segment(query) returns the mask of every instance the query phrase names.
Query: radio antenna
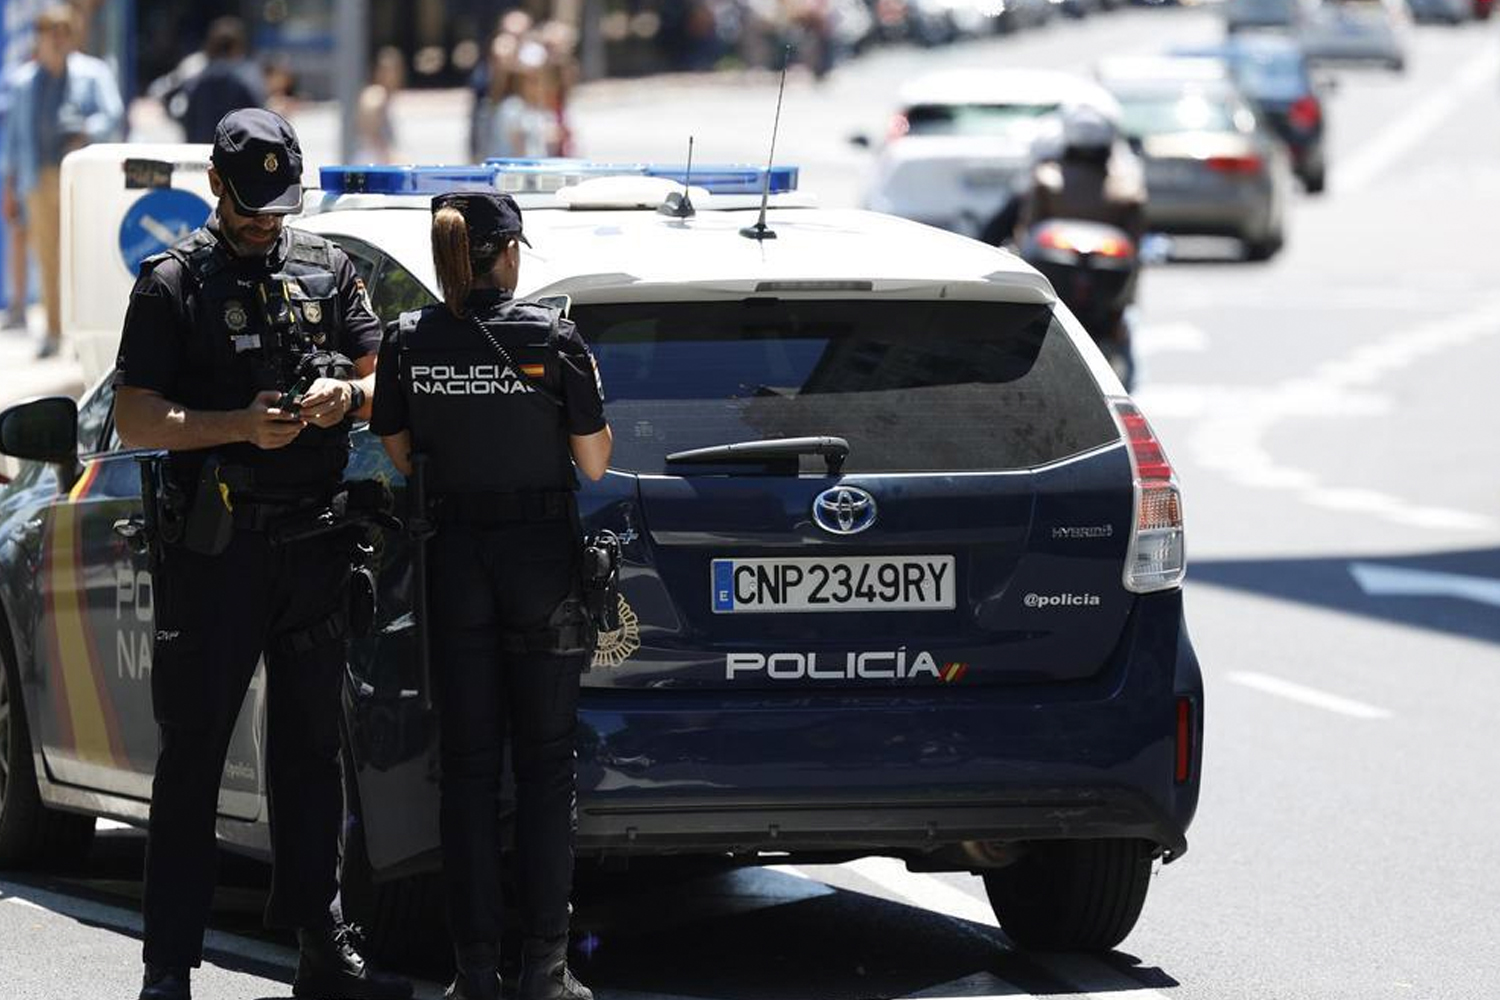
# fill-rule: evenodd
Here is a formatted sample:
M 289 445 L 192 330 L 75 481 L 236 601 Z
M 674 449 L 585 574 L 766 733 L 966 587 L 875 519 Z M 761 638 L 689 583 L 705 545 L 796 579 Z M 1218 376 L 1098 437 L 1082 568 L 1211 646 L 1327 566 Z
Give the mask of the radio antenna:
M 658 213 L 682 219 L 695 217 L 696 211 L 690 199 L 691 173 L 693 156 L 694 137 L 689 135 L 687 162 L 684 176 L 683 189 L 680 195 L 676 192 L 670 193 L 658 209 Z
M 767 227 L 767 211 L 772 169 L 774 165 L 775 149 L 787 75 L 792 47 L 788 44 L 785 49 L 783 67 L 781 74 L 774 122 L 767 167 L 763 180 L 763 188 L 758 220 L 754 226 L 747 227 L 740 229 L 740 235 L 758 241 L 778 238 L 777 234 Z

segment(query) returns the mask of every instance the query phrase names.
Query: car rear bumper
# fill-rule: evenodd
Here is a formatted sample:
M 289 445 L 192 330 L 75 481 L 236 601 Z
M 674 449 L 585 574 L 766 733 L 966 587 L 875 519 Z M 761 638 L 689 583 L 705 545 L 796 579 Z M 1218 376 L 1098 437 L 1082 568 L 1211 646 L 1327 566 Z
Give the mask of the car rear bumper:
M 869 696 L 807 691 L 794 696 L 751 691 L 733 699 L 666 692 L 585 691 L 581 715 L 578 851 L 594 855 L 775 851 L 937 851 L 966 844 L 1066 838 L 1132 837 L 1153 841 L 1174 856 L 1186 850 L 1186 833 L 1197 804 L 1203 704 L 1202 676 L 1182 622 L 1180 593 L 1142 596 L 1109 666 L 1097 677 L 1084 682 L 927 690 Z M 1175 782 L 1177 698 L 1192 704 L 1190 779 Z
M 1258 234 L 1267 227 L 1267 221 L 1272 214 L 1272 195 L 1269 185 L 1247 185 L 1227 197 L 1208 196 L 1190 192 L 1157 191 L 1153 189 L 1147 207 L 1147 225 L 1153 230 L 1175 233 L 1196 233 L 1239 236 L 1247 234 Z

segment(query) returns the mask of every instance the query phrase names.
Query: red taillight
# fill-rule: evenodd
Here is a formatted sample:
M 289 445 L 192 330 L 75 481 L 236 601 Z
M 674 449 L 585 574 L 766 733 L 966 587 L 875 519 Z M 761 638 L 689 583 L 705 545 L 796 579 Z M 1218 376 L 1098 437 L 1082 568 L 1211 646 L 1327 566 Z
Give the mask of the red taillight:
M 1037 241 L 1042 248 L 1070 252 L 1077 249 L 1076 245 L 1062 230 L 1053 228 L 1045 228 L 1038 234 Z
M 1239 156 L 1211 156 L 1206 159 L 1206 165 L 1213 171 L 1234 175 L 1253 175 L 1261 172 L 1264 165 L 1262 160 L 1259 156 L 1251 155 Z
M 1187 782 L 1190 777 L 1193 753 L 1193 737 L 1194 733 L 1193 704 L 1190 698 L 1186 697 L 1177 698 L 1175 782 L 1179 784 Z
M 910 131 L 910 124 L 908 118 L 903 114 L 898 113 L 893 116 L 888 126 L 887 141 L 894 141 L 907 135 Z
M 1143 482 L 1168 481 L 1172 478 L 1172 470 L 1162 447 L 1144 416 L 1133 406 L 1120 406 L 1120 416 L 1125 428 L 1127 440 L 1133 455 L 1138 478 Z
M 1311 95 L 1306 95 L 1294 102 L 1288 109 L 1288 119 L 1292 126 L 1300 130 L 1309 130 L 1317 126 L 1321 119 L 1321 106 L 1316 97 Z
M 1126 441 L 1131 461 L 1135 499 L 1135 518 L 1124 574 L 1124 586 L 1133 592 L 1145 593 L 1179 587 L 1185 574 L 1184 526 L 1180 493 L 1169 459 L 1146 419 L 1129 399 L 1114 399 L 1111 404 Z
M 1126 239 L 1107 237 L 1100 241 L 1094 252 L 1101 256 L 1112 258 L 1124 258 L 1133 255 L 1134 249 L 1132 242 Z

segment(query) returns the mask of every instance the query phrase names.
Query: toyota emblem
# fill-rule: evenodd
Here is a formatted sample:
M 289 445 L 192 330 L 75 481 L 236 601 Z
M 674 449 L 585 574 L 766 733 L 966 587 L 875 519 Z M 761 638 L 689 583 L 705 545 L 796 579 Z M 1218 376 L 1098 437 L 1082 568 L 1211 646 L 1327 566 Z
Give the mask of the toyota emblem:
M 824 491 L 815 498 L 812 511 L 813 519 L 818 526 L 833 534 L 848 535 L 859 533 L 874 524 L 877 516 L 876 502 L 870 493 L 857 487 L 839 486 Z

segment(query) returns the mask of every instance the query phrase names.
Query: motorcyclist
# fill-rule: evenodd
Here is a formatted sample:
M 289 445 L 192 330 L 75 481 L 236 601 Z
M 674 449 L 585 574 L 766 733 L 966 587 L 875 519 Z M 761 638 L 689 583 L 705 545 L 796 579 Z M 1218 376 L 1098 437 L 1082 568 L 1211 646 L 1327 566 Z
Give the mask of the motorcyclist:
M 1036 224 L 1055 217 L 1099 222 L 1123 230 L 1138 244 L 1145 233 L 1146 190 L 1143 167 L 1108 115 L 1093 106 L 1078 106 L 1065 111 L 1062 123 L 1061 148 L 1056 156 L 1043 159 L 1034 169 L 1017 230 L 1019 243 Z

